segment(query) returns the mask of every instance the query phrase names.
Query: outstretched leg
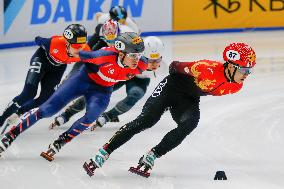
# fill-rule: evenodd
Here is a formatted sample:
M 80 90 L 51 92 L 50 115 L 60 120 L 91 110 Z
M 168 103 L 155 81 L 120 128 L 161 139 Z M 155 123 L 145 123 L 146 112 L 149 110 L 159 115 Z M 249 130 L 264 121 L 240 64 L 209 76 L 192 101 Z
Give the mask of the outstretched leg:
M 143 107 L 141 114 L 134 120 L 121 127 L 110 140 L 107 146 L 107 150 L 109 154 L 111 153 L 118 148 L 131 139 L 135 134 L 139 133 L 144 130 L 149 128 L 156 124 L 160 119 L 161 116 L 170 104 L 169 96 L 166 91 L 167 91 L 167 87 L 166 86 L 159 96 L 150 96 Z M 165 81 L 162 81 L 157 88 L 165 83 Z
M 166 109 L 171 103 L 171 97 L 169 91 L 172 88 L 167 85 L 167 78 L 165 78 L 156 88 L 151 97 L 149 97 L 144 106 L 142 112 L 136 119 L 120 128 L 105 146 L 99 150 L 98 154 L 92 157 L 90 163 L 85 163 L 84 168 L 91 177 L 95 168 L 98 167 L 102 167 L 102 166 L 109 155 L 115 150 L 131 139 L 134 135 L 144 130 L 153 126 L 160 118 L 163 113 Z
M 71 117 L 80 112 L 84 110 L 86 106 L 86 104 L 85 97 L 81 97 L 77 99 L 69 106 L 59 115 L 55 117 L 53 122 L 51 124 L 49 128 L 52 129 L 55 127 L 60 126 L 64 124 L 69 121 Z
M 192 99 L 184 98 L 176 93 L 176 98 L 174 99 L 170 110 L 173 118 L 178 125 L 178 127 L 174 129 L 167 133 L 159 144 L 150 150 L 140 158 L 139 162 L 137 167 L 130 167 L 129 171 L 144 177 L 150 177 L 148 170 L 153 168 L 155 159 L 160 157 L 179 145 L 189 133 L 191 133 L 197 125 L 199 120 L 199 99 Z M 139 169 L 144 166 L 144 170 Z
M 30 67 L 26 77 L 25 84 L 23 89 L 21 93 L 17 96 L 9 103 L 7 107 L 3 113 L 0 117 L 0 127 L 3 125 L 7 118 L 11 116 L 12 114 L 17 113 L 18 109 L 25 103 L 31 100 L 36 96 L 38 88 L 38 85 L 45 73 L 45 57 L 44 59 L 45 54 L 42 49 L 38 49 L 33 56 L 30 61 Z
M 32 109 L 40 106 L 41 105 L 50 98 L 55 91 L 60 82 L 66 68 L 66 65 L 62 65 L 58 66 L 49 66 L 48 70 L 42 78 L 40 84 L 41 82 L 41 90 L 39 96 L 35 99 L 33 99 L 26 103 L 18 110 L 18 114 L 20 115 Z
M 197 127 L 200 117 L 199 103 L 199 99 L 185 99 L 181 97 L 180 97 L 170 110 L 172 116 L 174 120 L 178 125 L 176 128 L 167 133 L 158 145 L 153 148 L 157 157 L 164 155 L 171 150 L 179 145 L 186 137 L 188 135 Z
M 112 109 L 107 112 L 103 113 L 98 119 L 95 126 L 94 127 L 100 126 L 101 127 L 108 122 L 119 122 L 119 120 L 118 116 L 123 114 L 127 112 L 143 97 L 145 93 L 150 80 L 149 78 L 142 79 L 138 78 L 134 78 L 126 82 L 126 88 L 127 96 L 122 100 L 117 103 Z
M 104 114 L 106 118 L 106 122 L 108 121 L 115 120 L 119 121 L 118 118 L 118 116 L 123 114 L 129 111 L 145 94 L 150 81 L 150 79 L 148 78 L 136 78 L 136 77 L 126 82 L 126 89 L 127 97 L 117 103 L 114 108 L 113 108 L 109 111 Z
M 43 118 L 49 117 L 53 115 L 57 112 L 69 102 L 75 98 L 84 94 L 82 93 L 88 88 L 87 84 L 83 85 L 77 77 L 78 76 L 79 78 L 79 73 L 76 77 L 72 77 L 67 81 L 60 87 L 58 89 L 48 100 L 37 109 L 34 109 L 29 112 L 23 116 L 23 117 L 18 125 L 14 127 L 8 132 L 5 135 L 1 140 L 4 145 L 4 149 L 5 149 L 15 140 L 18 135 L 33 125 L 39 120 Z M 8 146 L 4 144 L 5 139 L 3 138 L 8 137 L 11 135 L 13 140 L 9 140 L 9 144 Z
M 107 108 L 110 99 L 111 93 L 98 92 L 98 91 L 93 90 L 88 93 L 85 97 L 86 97 L 87 107 L 85 115 L 74 123 L 67 131 L 60 135 L 58 139 L 57 139 L 49 145 L 47 152 L 40 153 L 42 154 L 40 155 L 49 161 L 51 161 L 54 159 L 53 157 L 66 143 L 71 141 L 74 138 L 94 124 L 97 117 Z

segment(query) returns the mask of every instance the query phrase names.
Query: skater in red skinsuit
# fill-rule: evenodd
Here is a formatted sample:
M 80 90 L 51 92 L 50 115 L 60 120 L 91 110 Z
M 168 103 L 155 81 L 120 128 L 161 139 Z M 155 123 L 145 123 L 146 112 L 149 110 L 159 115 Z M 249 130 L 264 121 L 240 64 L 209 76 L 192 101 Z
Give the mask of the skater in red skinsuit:
M 199 105 L 200 97 L 208 95 L 219 96 L 235 93 L 239 91 L 243 86 L 243 82 L 251 72 L 256 63 L 256 56 L 254 50 L 244 43 L 233 43 L 226 47 L 223 53 L 224 63 L 208 60 L 203 60 L 192 62 L 180 62 L 176 61 L 172 62 L 169 69 L 171 73 L 161 81 L 152 94 L 148 99 L 143 107 L 142 113 L 134 120 L 121 127 L 110 140 L 110 141 L 103 146 L 96 155 L 92 157 L 90 162 L 84 164 L 84 168 L 91 177 L 96 168 L 100 168 L 108 158 L 111 153 L 128 141 L 136 134 L 151 127 L 157 123 L 164 112 L 169 109 L 173 119 L 177 123 L 177 127 L 166 134 L 159 144 L 154 147 L 141 157 L 137 168 L 132 168 L 129 170 L 147 178 L 150 174 L 148 170 L 153 168 L 155 159 L 164 155 L 179 145 L 197 126 L 199 121 L 200 115 Z M 144 166 L 144 170 L 139 169 Z

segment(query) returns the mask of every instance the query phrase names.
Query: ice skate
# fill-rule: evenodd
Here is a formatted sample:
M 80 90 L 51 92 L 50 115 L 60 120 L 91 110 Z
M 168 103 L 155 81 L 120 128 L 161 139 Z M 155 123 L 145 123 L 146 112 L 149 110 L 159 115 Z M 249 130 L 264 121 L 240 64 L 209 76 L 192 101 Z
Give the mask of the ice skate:
M 119 122 L 119 118 L 117 117 L 110 118 L 106 113 L 104 113 L 96 120 L 95 125 L 94 124 L 91 128 L 91 131 L 93 131 L 98 127 L 102 127 L 108 122 Z
M 92 177 L 94 174 L 95 169 L 98 168 L 95 164 L 91 158 L 89 163 L 85 162 L 83 166 L 83 167 L 89 176 Z
M 59 152 L 62 147 L 63 146 L 67 143 L 66 142 L 62 137 L 58 137 L 60 138 L 54 141 L 54 142 L 50 144 L 47 151 L 46 152 L 42 152 L 41 155 L 42 157 L 51 162 L 52 161 L 54 160 L 54 155 L 58 152 Z
M 58 115 L 60 116 L 55 117 L 53 122 L 50 124 L 49 129 L 50 130 L 55 129 L 53 128 L 61 126 L 66 123 L 66 120 L 63 115 Z
M 7 118 L 7 124 L 11 125 L 15 125 L 19 122 L 20 118 L 20 117 L 17 113 L 13 113 L 10 117 Z
M 105 161 L 109 158 L 109 154 L 102 148 L 100 148 L 98 154 L 97 154 L 91 159 L 89 160 L 91 161 L 87 163 L 86 161 L 83 166 L 83 167 L 87 173 L 90 177 L 94 175 L 94 172 L 96 168 L 101 168 Z
M 2 153 L 9 147 L 16 137 L 17 136 L 15 136 L 10 132 L 8 133 L 7 133 L 3 136 L 1 137 L 0 146 L 0 155 L 1 157 L 1 153 Z
M 11 125 L 15 125 L 19 122 L 20 118 L 20 116 L 18 114 L 14 113 L 8 118 L 7 119 L 5 125 L 2 130 L 1 133 L 1 135 L 5 133 L 6 129 Z
M 137 167 L 130 167 L 129 171 L 136 174 L 141 176 L 144 177 L 148 178 L 150 176 L 150 172 L 148 172 L 149 170 L 153 168 L 154 164 L 154 160 L 157 158 L 153 151 L 149 151 L 149 152 L 142 156 L 140 159 Z

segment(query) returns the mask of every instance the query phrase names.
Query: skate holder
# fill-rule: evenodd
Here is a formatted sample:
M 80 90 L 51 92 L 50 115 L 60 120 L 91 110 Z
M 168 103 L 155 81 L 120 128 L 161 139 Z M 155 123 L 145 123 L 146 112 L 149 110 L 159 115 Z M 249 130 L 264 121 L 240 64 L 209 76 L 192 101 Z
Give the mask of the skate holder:
M 94 174 L 93 170 L 91 168 L 87 162 L 85 162 L 83 166 L 83 167 L 89 176 L 92 177 Z
M 39 155 L 41 156 L 50 162 L 54 160 L 54 157 L 50 156 L 48 153 L 44 152 L 43 152 Z
M 129 171 L 140 176 L 147 178 L 151 175 L 150 174 L 148 171 L 150 169 L 145 168 L 144 170 L 140 170 L 141 167 L 139 166 L 137 167 L 130 167 Z

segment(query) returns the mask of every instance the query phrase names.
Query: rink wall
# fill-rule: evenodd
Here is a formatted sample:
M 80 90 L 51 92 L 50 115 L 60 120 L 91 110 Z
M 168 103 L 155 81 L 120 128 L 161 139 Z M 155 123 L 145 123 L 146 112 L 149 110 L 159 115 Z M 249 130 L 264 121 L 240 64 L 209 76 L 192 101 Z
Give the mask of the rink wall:
M 120 4 L 124 6 L 127 10 L 129 15 L 133 17 L 143 32 L 142 35 L 163 35 L 186 34 L 202 33 L 221 32 L 236 32 L 250 30 L 265 30 L 284 29 L 284 0 L 184 0 L 55 0 L 2 0 L 0 4 L 0 49 L 23 46 L 34 45 L 33 41 L 34 37 L 38 35 L 48 37 L 52 35 L 61 35 L 63 29 L 71 23 L 79 23 L 84 25 L 87 29 L 89 34 L 93 33 L 96 23 L 94 19 L 96 12 L 107 12 L 112 6 Z

